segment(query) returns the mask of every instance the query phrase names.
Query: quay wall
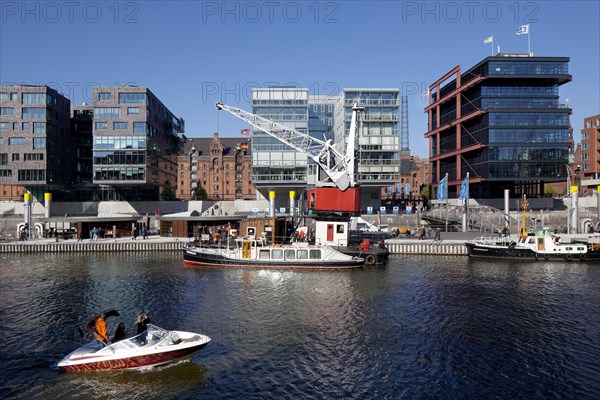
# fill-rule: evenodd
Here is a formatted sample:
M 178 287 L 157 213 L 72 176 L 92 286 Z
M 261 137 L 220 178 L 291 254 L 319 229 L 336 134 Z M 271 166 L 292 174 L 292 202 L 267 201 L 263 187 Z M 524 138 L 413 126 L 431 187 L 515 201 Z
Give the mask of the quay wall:
M 174 239 L 161 239 L 157 240 L 138 241 L 124 240 L 119 241 L 109 240 L 96 242 L 69 240 L 57 242 L 49 240 L 36 240 L 21 242 L 19 241 L 0 243 L 0 253 L 91 253 L 114 252 L 176 252 L 181 251 L 185 241 Z M 463 241 L 445 241 L 441 242 L 412 240 L 393 240 L 385 241 L 391 254 L 402 255 L 468 255 Z

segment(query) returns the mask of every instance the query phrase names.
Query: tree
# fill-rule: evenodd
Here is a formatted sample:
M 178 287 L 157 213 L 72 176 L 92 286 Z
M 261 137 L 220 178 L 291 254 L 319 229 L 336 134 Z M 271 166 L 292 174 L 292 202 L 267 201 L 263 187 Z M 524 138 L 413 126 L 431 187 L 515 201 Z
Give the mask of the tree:
M 208 199 L 208 195 L 206 191 L 202 186 L 198 185 L 194 191 L 192 192 L 192 196 L 191 196 L 193 200 L 206 200 Z
M 176 200 L 176 194 L 174 190 L 170 187 L 168 187 L 168 186 L 164 188 L 161 193 L 161 200 L 165 201 L 169 201 Z
M 544 196 L 547 197 L 555 197 L 557 193 L 553 186 L 551 185 L 545 185 L 544 188 Z

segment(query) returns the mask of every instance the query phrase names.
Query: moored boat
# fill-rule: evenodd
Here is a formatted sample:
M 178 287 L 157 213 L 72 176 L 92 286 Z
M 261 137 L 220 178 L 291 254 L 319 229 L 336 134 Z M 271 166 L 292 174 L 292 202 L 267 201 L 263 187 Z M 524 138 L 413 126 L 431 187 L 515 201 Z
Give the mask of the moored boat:
M 595 241 L 589 241 L 585 242 L 581 239 L 576 239 L 569 242 L 563 242 L 560 235 L 554 235 L 547 228 L 527 235 L 521 235 L 518 240 L 514 240 L 509 237 L 496 238 L 486 237 L 482 237 L 469 241 L 465 243 L 469 257 L 475 257 L 497 259 L 532 260 L 565 260 L 569 261 L 574 260 L 580 261 L 595 260 L 600 260 L 600 243 L 595 243 Z
M 206 346 L 211 339 L 205 335 L 190 332 L 176 331 L 170 331 L 148 323 L 147 330 L 134 337 L 108 345 L 102 342 L 94 340 L 77 349 L 66 356 L 58 363 L 58 368 L 62 371 L 90 371 L 136 369 L 148 368 L 188 359 L 194 354 Z
M 246 237 L 236 239 L 231 247 L 217 247 L 205 246 L 199 243 L 192 243 L 184 245 L 183 252 L 184 263 L 208 266 L 289 269 L 348 269 L 361 267 L 364 263 L 364 258 L 344 254 L 327 245 L 316 245 L 305 242 L 294 242 L 282 244 L 268 244 L 264 238 Z

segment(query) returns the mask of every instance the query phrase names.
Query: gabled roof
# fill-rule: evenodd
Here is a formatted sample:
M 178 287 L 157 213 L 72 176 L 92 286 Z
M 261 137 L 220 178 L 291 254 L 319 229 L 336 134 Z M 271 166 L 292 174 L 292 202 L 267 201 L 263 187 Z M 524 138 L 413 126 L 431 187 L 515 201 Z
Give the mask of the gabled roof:
M 204 137 L 202 138 L 187 138 L 185 141 L 182 154 L 186 155 L 191 152 L 192 146 L 195 147 L 197 153 L 200 157 L 209 155 L 211 146 L 215 137 Z M 246 150 L 246 155 L 251 154 L 250 138 L 246 136 L 239 136 L 241 137 L 218 138 L 223 147 L 223 156 L 233 155 L 239 145 L 243 143 L 248 143 L 248 147 Z

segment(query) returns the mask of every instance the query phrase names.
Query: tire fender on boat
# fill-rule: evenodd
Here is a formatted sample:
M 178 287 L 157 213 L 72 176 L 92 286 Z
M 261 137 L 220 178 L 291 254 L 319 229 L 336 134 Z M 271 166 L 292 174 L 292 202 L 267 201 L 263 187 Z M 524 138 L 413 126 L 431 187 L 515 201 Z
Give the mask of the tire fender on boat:
M 566 258 L 567 261 L 571 261 L 572 260 L 572 256 L 571 254 L 567 254 L 565 258 Z
M 544 258 L 545 260 L 549 260 L 549 254 L 544 254 Z
M 365 257 L 365 264 L 370 265 L 374 265 L 376 262 L 375 256 L 371 254 L 370 254 Z
M 580 254 L 579 258 L 580 258 L 581 261 L 585 261 L 585 254 Z

